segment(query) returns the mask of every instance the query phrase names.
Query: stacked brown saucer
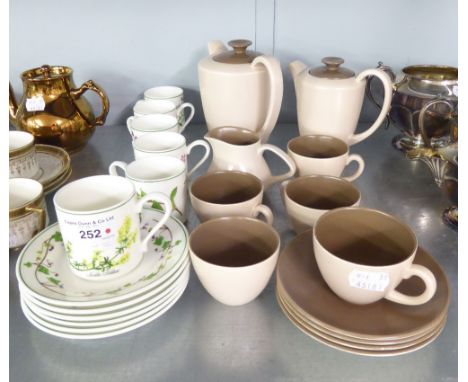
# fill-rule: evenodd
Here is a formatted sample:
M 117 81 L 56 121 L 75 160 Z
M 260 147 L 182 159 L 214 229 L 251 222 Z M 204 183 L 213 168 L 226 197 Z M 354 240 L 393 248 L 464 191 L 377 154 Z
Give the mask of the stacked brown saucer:
M 312 238 L 312 229 L 299 235 L 288 244 L 280 256 L 277 267 L 277 300 L 284 313 L 293 324 L 306 334 L 320 342 L 337 349 L 356 354 L 375 356 L 389 356 L 407 353 L 420 349 L 435 340 L 442 331 L 446 322 L 450 297 L 450 288 L 446 275 L 438 263 L 424 249 L 418 248 L 414 263 L 423 265 L 431 270 L 437 280 L 437 291 L 431 300 L 423 305 L 413 306 L 398 304 L 384 299 L 368 305 L 359 305 L 348 303 L 336 295 L 327 285 L 320 273 L 315 259 Z M 407 295 L 418 295 L 425 288 L 420 279 L 414 277 L 407 280 L 403 280 L 397 289 Z

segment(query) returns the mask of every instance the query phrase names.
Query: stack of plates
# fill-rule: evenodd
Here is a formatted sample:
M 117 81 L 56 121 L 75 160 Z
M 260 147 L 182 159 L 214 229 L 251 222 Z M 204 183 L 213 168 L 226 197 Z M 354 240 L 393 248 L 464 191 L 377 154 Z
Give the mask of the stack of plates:
M 44 193 L 47 194 L 64 184 L 70 176 L 72 171 L 70 158 L 68 153 L 62 148 L 50 145 L 36 144 L 36 155 L 39 167 L 39 172 L 36 178 L 44 187 Z
M 408 353 L 424 347 L 436 339 L 443 329 L 446 322 L 450 297 L 450 289 L 446 275 L 437 262 L 420 247 L 413 263 L 424 265 L 432 271 L 438 283 L 436 294 L 428 303 L 417 306 L 407 306 L 383 300 L 367 305 L 357 305 L 346 302 L 333 293 L 322 278 L 315 260 L 312 239 L 312 231 L 308 230 L 292 240 L 280 255 L 277 268 L 277 282 L 276 291 L 278 303 L 286 316 L 297 328 L 318 341 L 334 348 L 352 353 L 373 356 L 387 356 Z M 418 295 L 423 291 L 424 285 L 417 277 L 402 281 L 397 290 L 409 295 Z
M 182 295 L 188 283 L 190 270 L 188 251 L 188 234 L 186 229 L 176 218 L 170 218 L 165 225 L 157 232 L 150 249 L 145 253 L 141 262 L 135 269 L 120 278 L 108 281 L 87 281 L 76 276 L 72 273 L 68 264 L 58 224 L 54 224 L 44 230 L 28 243 L 19 256 L 16 269 L 21 295 L 21 304 L 24 314 L 31 323 L 42 331 L 61 337 L 79 339 L 104 338 L 131 331 L 148 323 L 160 316 L 173 306 Z M 162 212 L 146 209 L 142 211 L 141 232 L 142 237 L 162 218 Z

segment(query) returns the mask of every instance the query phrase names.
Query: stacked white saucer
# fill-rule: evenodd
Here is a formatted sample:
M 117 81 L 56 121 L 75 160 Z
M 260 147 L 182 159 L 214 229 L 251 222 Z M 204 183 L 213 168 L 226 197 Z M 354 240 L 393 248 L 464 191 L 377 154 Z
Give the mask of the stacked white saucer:
M 89 281 L 75 276 L 70 269 L 58 224 L 51 225 L 30 241 L 19 256 L 16 269 L 21 295 L 21 305 L 26 318 L 40 330 L 59 337 L 78 339 L 91 339 L 108 337 L 131 331 L 148 323 L 159 317 L 172 307 L 182 295 L 189 281 L 190 265 L 188 254 L 188 234 L 186 228 L 176 218 L 170 218 L 165 225 L 152 239 L 152 244 L 140 263 L 135 269 L 119 278 L 106 281 Z M 163 214 L 155 210 L 143 209 L 140 229 L 143 235 Z

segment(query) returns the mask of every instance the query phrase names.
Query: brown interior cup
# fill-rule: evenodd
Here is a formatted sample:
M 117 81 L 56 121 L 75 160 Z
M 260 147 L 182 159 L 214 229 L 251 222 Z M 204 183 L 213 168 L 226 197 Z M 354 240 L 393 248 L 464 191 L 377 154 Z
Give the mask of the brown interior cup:
M 331 158 L 345 155 L 348 151 L 348 145 L 343 141 L 334 137 L 323 135 L 310 135 L 306 136 L 300 136 L 293 139 L 288 142 L 288 148 L 294 153 L 305 157 L 322 159 L 320 158 Z
M 351 206 L 357 203 L 360 199 L 360 191 L 350 182 L 340 178 L 328 176 L 318 176 L 307 176 L 297 178 L 288 183 L 285 190 L 288 197 L 293 201 L 302 206 L 314 209 L 323 210 L 328 210 L 343 207 Z
M 255 143 L 259 141 L 259 136 L 254 132 L 243 128 L 226 126 L 228 127 L 219 127 L 208 132 L 206 136 L 213 138 L 218 139 L 224 142 L 235 145 L 250 145 Z
M 343 260 L 358 264 L 370 266 L 385 266 L 400 263 L 412 255 L 417 250 L 417 239 L 410 227 L 390 215 L 380 211 L 358 207 L 336 209 L 328 212 L 317 220 L 314 230 L 314 234 L 319 243 L 329 252 Z
M 220 266 L 229 267 L 241 267 L 253 265 L 261 262 L 267 259 L 275 253 L 279 246 L 280 239 L 277 233 L 271 226 L 256 219 L 243 217 L 224 217 L 222 218 L 213 219 L 199 225 L 190 235 L 189 243 L 192 253 L 201 259 L 209 263 Z
M 201 176 L 194 181 L 191 186 L 190 191 L 193 196 L 198 199 L 209 203 L 218 204 L 232 204 L 239 203 L 250 200 L 258 195 L 262 192 L 263 188 L 262 181 L 252 174 L 235 171 L 222 171 L 206 174 Z

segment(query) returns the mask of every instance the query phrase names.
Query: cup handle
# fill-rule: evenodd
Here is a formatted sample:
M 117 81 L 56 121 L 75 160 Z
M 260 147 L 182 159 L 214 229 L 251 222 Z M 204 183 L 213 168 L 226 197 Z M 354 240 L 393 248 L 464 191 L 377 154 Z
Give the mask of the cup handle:
M 365 139 L 375 132 L 382 123 L 386 117 L 390 109 L 393 92 L 392 89 L 392 81 L 387 73 L 380 69 L 367 69 L 362 72 L 356 77 L 356 81 L 363 81 L 366 77 L 370 76 L 374 76 L 380 79 L 383 84 L 384 88 L 384 98 L 380 112 L 380 113 L 375 121 L 368 129 L 361 133 L 352 135 L 349 140 L 348 144 L 351 146 Z
M 126 176 L 127 163 L 120 161 L 115 161 L 111 163 L 109 167 L 109 173 L 110 175 L 119 176 L 119 175 L 117 172 L 117 168 L 119 168 L 123 170 Z
M 258 152 L 262 156 L 264 151 L 270 151 L 274 153 L 282 159 L 286 163 L 290 170 L 283 174 L 275 176 L 271 176 L 264 181 L 264 185 L 265 189 L 269 188 L 273 184 L 294 176 L 296 169 L 296 165 L 294 161 L 282 150 L 275 146 L 270 144 L 264 144 L 259 147 Z
M 132 140 L 135 140 L 136 137 L 134 136 L 133 131 L 131 127 L 132 124 L 134 119 L 134 116 L 131 116 L 126 119 L 127 128 L 132 138 Z
M 359 177 L 363 172 L 365 167 L 365 163 L 363 159 L 360 155 L 356 154 L 351 154 L 348 158 L 346 164 L 347 165 L 354 161 L 356 161 L 358 165 L 358 169 L 356 171 L 353 175 L 346 177 L 342 178 L 348 181 L 353 181 Z
M 273 214 L 270 208 L 263 204 L 262 204 L 255 206 L 252 210 L 251 217 L 257 218 L 259 214 L 263 215 L 268 225 L 273 225 Z
M 38 229 L 36 233 L 41 231 L 45 228 L 46 224 L 46 210 L 45 208 L 27 207 L 25 209 L 26 211 L 35 212 L 39 213 L 40 219 L 40 224 Z
M 385 297 L 387 299 L 394 302 L 406 305 L 420 305 L 425 303 L 429 301 L 434 295 L 436 291 L 437 285 L 436 279 L 431 271 L 427 268 L 421 265 L 416 264 L 412 264 L 410 268 L 406 272 L 403 278 L 407 279 L 413 276 L 421 278 L 425 285 L 425 291 L 418 296 L 409 296 L 397 291 L 394 289 L 389 292 Z
M 188 124 L 189 124 L 193 117 L 195 112 L 195 108 L 194 107 L 191 103 L 185 102 L 178 107 L 177 112 L 177 119 L 179 120 L 181 115 L 184 111 L 185 108 L 189 108 L 191 110 L 190 113 L 189 117 L 185 120 L 185 124 L 181 127 L 179 133 L 182 133 L 185 129 Z
M 201 139 L 194 141 L 187 146 L 187 155 L 189 155 L 192 149 L 196 146 L 201 146 L 205 148 L 205 153 L 201 160 L 188 172 L 187 176 L 190 178 L 194 171 L 199 167 L 208 159 L 211 149 L 209 144 L 205 141 Z M 188 161 L 187 164 L 188 166 Z
M 148 248 L 148 243 L 152 236 L 166 223 L 170 216 L 172 212 L 172 205 L 170 199 L 162 193 L 158 193 L 154 192 L 146 195 L 139 199 L 137 203 L 136 208 L 137 213 L 141 213 L 142 210 L 145 203 L 151 200 L 156 200 L 160 203 L 164 205 L 164 214 L 161 220 L 155 225 L 141 242 L 141 248 L 142 252 L 146 252 Z

